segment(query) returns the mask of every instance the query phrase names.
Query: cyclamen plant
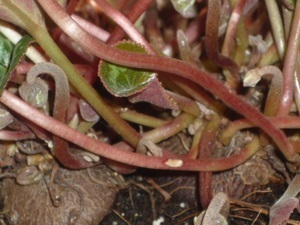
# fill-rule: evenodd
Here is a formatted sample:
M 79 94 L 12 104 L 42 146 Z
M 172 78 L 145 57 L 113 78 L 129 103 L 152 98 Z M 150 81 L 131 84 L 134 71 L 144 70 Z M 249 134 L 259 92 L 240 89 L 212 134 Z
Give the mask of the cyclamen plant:
M 111 33 L 99 28 L 97 20 L 90 22 L 74 12 L 81 1 L 75 0 L 66 1 L 46 0 L 0 0 L 1 48 L 3 52 L 1 57 L 0 80 L 2 111 L 0 136 L 2 140 L 18 141 L 32 139 L 41 140 L 49 145 L 49 153 L 46 162 L 53 157 L 60 167 L 77 170 L 93 166 L 100 163 L 99 155 L 109 166 L 122 173 L 130 173 L 137 167 L 166 170 L 198 171 L 202 187 L 199 187 L 201 202 L 209 215 L 209 204 L 213 197 L 212 190 L 207 191 L 203 186 L 211 187 L 212 172 L 226 170 L 239 166 L 252 157 L 267 144 L 273 144 L 288 163 L 299 166 L 300 158 L 297 148 L 299 141 L 298 135 L 286 135 L 282 129 L 298 129 L 300 125 L 298 114 L 300 109 L 298 71 L 298 61 L 300 14 L 300 2 L 267 0 L 263 2 L 246 0 L 230 1 L 181 1 L 171 0 L 172 4 L 184 23 L 172 30 L 173 37 L 165 43 L 149 16 L 145 16 L 144 28 L 148 38 L 135 28 L 134 23 L 155 4 L 168 4 L 151 0 L 139 1 L 114 1 L 94 0 L 87 4 L 101 10 L 101 17 L 112 20 L 117 25 Z M 230 143 L 237 131 L 258 127 L 264 133 L 248 132 L 240 151 L 220 158 L 213 158 L 212 142 L 220 142 L 224 151 L 230 150 Z M 193 140 L 187 155 L 178 155 L 160 147 L 159 143 L 181 132 L 188 131 Z M 95 131 L 103 131 L 96 124 L 99 119 L 106 121 L 108 125 L 123 140 L 112 144 L 99 141 Z M 264 101 L 254 106 L 244 91 L 246 86 L 254 87 L 262 78 L 267 88 Z M 265 6 L 271 26 L 270 31 L 263 31 L 264 22 L 262 16 L 255 20 L 250 16 Z M 70 50 L 63 50 L 57 44 L 66 34 L 71 41 Z M 139 112 L 139 102 L 146 102 L 153 107 L 154 114 Z M 98 79 L 108 92 L 104 94 L 93 87 Z M 76 65 L 75 60 L 66 56 L 77 54 L 85 65 Z M 167 113 L 168 119 L 163 119 L 155 107 Z M 138 132 L 131 123 L 136 123 L 147 132 Z M 274 219 L 275 214 L 270 213 L 271 224 L 278 224 L 278 218 Z M 17 117 L 23 118 L 18 128 L 13 127 Z M 19 30 L 24 30 L 27 34 L 16 39 Z M 47 94 L 55 91 L 54 103 Z M 37 180 L 41 179 L 41 173 L 36 173 Z M 120 98 L 126 101 L 126 107 L 121 103 Z M 294 194 L 292 208 L 296 207 Z M 287 220 L 290 210 L 282 219 Z M 73 144 L 81 148 L 74 151 Z M 270 81 L 265 75 L 273 75 Z M 199 31 L 203 24 L 205 30 Z M 263 36 L 255 35 L 261 31 Z M 90 137 L 92 132 L 97 138 Z M 130 40 L 125 40 L 125 33 Z M 232 116 L 232 111 L 239 115 Z M 208 221 L 213 219 L 203 216 Z M 293 182 L 293 189 L 297 184 Z

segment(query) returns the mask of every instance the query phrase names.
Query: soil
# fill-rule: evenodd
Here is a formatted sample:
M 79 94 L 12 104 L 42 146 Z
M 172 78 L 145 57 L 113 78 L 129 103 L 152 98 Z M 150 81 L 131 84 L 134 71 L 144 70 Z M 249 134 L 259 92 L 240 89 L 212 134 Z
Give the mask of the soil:
M 193 218 L 199 211 L 199 206 L 196 188 L 196 173 L 185 173 L 179 172 L 172 173 L 164 171 L 163 172 L 157 171 L 141 170 L 133 176 L 127 177 L 128 185 L 126 189 L 120 191 L 113 207 L 113 210 L 99 225 L 117 225 L 140 224 L 138 225 L 154 224 L 154 220 L 159 224 L 192 224 Z M 155 189 L 153 183 L 158 185 L 162 190 L 171 195 L 170 200 L 162 194 L 161 190 Z M 159 223 L 160 220 L 163 223 Z
M 99 225 L 139 225 L 158 224 L 163 225 L 172 224 L 193 225 L 193 218 L 198 215 L 203 209 L 199 201 L 200 198 L 198 190 L 199 177 L 198 173 L 188 172 L 158 171 L 139 169 L 135 174 L 124 176 L 127 186 L 119 192 L 112 210 Z M 254 157 L 245 163 L 231 170 L 213 173 L 213 192 L 216 193 L 221 191 L 226 193 L 230 199 L 231 205 L 228 221 L 230 225 L 259 224 L 268 224 L 268 218 L 267 211 L 282 194 L 286 190 L 285 176 L 288 176 L 285 166 L 280 160 L 271 146 L 266 146 L 263 150 Z M 173 152 L 186 154 L 185 149 L 182 143 L 184 142 L 189 145 L 190 141 L 188 137 L 181 134 L 173 137 L 166 141 L 162 142 L 160 146 L 170 149 Z M 237 139 L 243 139 L 244 134 L 241 134 Z M 278 163 L 273 164 L 272 159 Z M 171 198 L 167 199 L 168 193 Z M 243 144 L 241 140 L 239 145 Z
M 2 200 L 2 207 L 1 224 L 12 225 L 22 225 L 26 224 L 35 225 L 63 225 L 61 224 L 69 225 L 73 224 L 88 225 L 97 225 L 110 210 L 110 208 L 114 201 L 118 189 L 108 186 L 112 184 L 116 185 L 117 180 L 112 171 L 105 166 L 99 166 L 86 170 L 72 171 L 60 168 L 55 175 L 54 183 L 50 186 L 46 178 L 34 184 L 23 186 L 16 183 L 15 179 L 4 179 L 1 186 L 1 191 L 0 195 Z M 53 198 L 49 198 L 51 194 Z
M 11 224 L 15 225 L 22 224 L 49 224 L 124 225 L 142 225 L 150 224 L 157 225 L 174 224 L 193 225 L 193 218 L 203 210 L 199 202 L 200 198 L 198 190 L 199 174 L 194 172 L 159 171 L 155 170 L 139 169 L 133 174 L 121 176 L 115 173 L 102 164 L 87 170 L 72 171 L 60 168 L 56 174 L 53 184 L 49 185 L 49 175 L 36 184 L 24 186 L 17 184 L 15 179 L 7 178 L 3 180 L 0 195 L 2 202 L 1 224 Z M 230 197 L 231 206 L 228 221 L 231 225 L 254 224 L 266 224 L 268 220 L 267 209 L 282 195 L 286 188 L 285 178 L 288 174 L 283 163 L 279 164 L 280 160 L 272 147 L 268 146 L 246 163 L 234 169 L 213 174 L 213 193 L 224 192 Z M 185 154 L 186 149 L 183 144 L 190 145 L 190 140 L 188 136 L 180 134 L 173 137 L 159 145 L 169 149 L 173 152 Z M 278 163 L 273 164 L 272 159 Z

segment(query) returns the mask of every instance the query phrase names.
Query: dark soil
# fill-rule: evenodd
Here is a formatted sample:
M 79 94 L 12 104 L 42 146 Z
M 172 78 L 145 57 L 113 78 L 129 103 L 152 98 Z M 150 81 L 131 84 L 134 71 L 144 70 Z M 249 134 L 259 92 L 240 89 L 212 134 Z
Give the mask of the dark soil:
M 132 176 L 127 179 L 129 183 L 128 187 L 120 191 L 113 207 L 113 210 L 99 225 L 129 225 L 141 225 L 152 224 L 154 220 L 159 224 L 192 224 L 193 218 L 199 211 L 199 206 L 196 188 L 196 173 L 176 173 L 153 171 L 147 171 L 143 170 L 138 172 L 139 175 Z M 165 191 L 171 195 L 171 199 L 167 200 L 164 197 L 159 191 L 154 188 L 151 181 L 153 181 Z M 160 221 L 164 223 L 159 223 Z

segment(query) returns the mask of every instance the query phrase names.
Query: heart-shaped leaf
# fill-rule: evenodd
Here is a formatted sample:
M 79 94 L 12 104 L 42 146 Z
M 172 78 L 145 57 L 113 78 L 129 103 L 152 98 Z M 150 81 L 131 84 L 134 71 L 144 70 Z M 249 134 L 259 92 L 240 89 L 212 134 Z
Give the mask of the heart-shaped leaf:
M 115 96 L 122 97 L 126 97 L 134 94 L 140 92 L 147 87 L 150 82 L 156 77 L 156 74 L 152 72 L 129 68 L 110 63 L 105 61 L 101 61 L 99 65 L 99 69 L 98 73 L 104 85 L 109 92 Z M 131 41 L 123 41 L 116 44 L 115 47 L 119 49 L 132 52 L 143 53 L 147 53 L 144 47 Z

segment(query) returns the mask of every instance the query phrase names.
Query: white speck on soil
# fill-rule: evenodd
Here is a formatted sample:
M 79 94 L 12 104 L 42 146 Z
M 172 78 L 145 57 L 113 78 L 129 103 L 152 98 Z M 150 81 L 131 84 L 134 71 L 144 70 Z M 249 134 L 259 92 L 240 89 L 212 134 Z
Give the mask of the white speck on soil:
M 164 217 L 160 216 L 162 217 L 159 217 L 156 221 L 155 219 L 152 223 L 152 225 L 162 225 L 160 224 L 164 222 Z

